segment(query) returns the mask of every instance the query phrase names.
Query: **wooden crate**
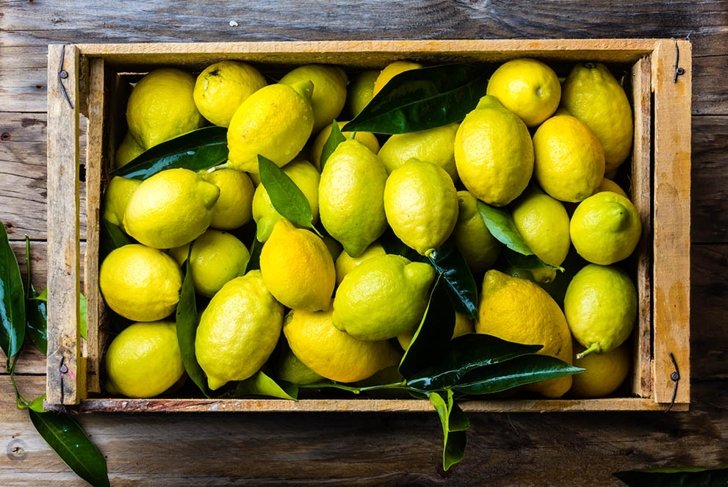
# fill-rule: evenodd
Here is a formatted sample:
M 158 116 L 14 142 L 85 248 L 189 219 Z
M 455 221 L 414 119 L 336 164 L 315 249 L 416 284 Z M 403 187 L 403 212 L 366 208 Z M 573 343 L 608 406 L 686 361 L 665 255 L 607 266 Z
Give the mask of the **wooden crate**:
M 690 250 L 691 44 L 686 41 L 655 39 L 606 39 L 602 40 L 479 40 L 274 42 L 178 44 L 112 44 L 50 45 L 48 63 L 48 322 L 47 407 L 52 408 L 72 407 L 84 411 L 431 411 L 431 405 L 425 400 L 375 399 L 303 399 L 295 402 L 275 399 L 123 399 L 102 397 L 99 381 L 100 361 L 105 338 L 103 331 L 103 306 L 98 287 L 100 197 L 120 134 L 119 124 L 128 94 L 122 73 L 143 73 L 155 67 L 169 65 L 198 70 L 214 61 L 226 59 L 244 60 L 276 73 L 304 63 L 330 63 L 352 68 L 379 68 L 399 58 L 429 63 L 467 62 L 496 63 L 525 55 L 556 63 L 584 60 L 617 63 L 628 68 L 635 127 L 631 172 L 632 198 L 642 217 L 643 234 L 636 261 L 636 274 L 639 297 L 639 320 L 634 337 L 635 348 L 631 396 L 591 400 L 549 399 L 475 400 L 462 403 L 463 410 L 481 412 L 611 411 L 622 410 L 687 410 L 690 399 L 689 324 Z M 89 303 L 87 340 L 80 339 L 78 328 L 78 296 L 82 283 Z M 85 160 L 86 207 L 79 207 L 80 161 Z M 87 219 L 85 256 L 80 249 L 79 214 L 85 211 Z M 79 125 L 85 116 L 87 123 L 87 146 L 79 148 Z

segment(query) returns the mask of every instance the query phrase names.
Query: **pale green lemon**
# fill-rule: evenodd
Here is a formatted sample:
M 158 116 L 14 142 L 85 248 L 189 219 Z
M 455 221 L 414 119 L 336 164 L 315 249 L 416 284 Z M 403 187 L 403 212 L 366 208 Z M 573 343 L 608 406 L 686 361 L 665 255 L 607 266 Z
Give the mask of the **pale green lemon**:
M 300 82 L 311 81 L 313 85 L 313 92 L 311 98 L 311 103 L 314 117 L 313 132 L 317 132 L 337 118 L 343 109 L 346 99 L 347 92 L 346 87 L 348 80 L 345 72 L 340 67 L 317 64 L 308 64 L 296 68 L 289 72 L 281 79 L 279 83 L 292 85 Z
M 475 273 L 479 273 L 493 266 L 499 255 L 502 247 L 499 241 L 494 238 L 487 228 L 477 208 L 477 199 L 469 192 L 464 190 L 457 193 L 459 210 L 457 222 L 452 233 L 456 246 L 470 268 Z
M 356 267 L 369 258 L 386 254 L 384 249 L 379 243 L 375 243 L 370 246 L 357 257 L 353 257 L 344 251 L 340 253 L 335 262 L 336 276 L 337 285 L 340 284 L 344 277 L 347 274 Z
M 213 124 L 222 127 L 228 127 L 233 116 L 238 107 L 253 93 L 267 84 L 262 74 L 255 68 L 249 64 L 237 61 L 219 61 L 205 68 L 196 79 L 193 95 L 196 106 L 202 115 Z
M 595 193 L 599 192 L 608 191 L 614 192 L 628 198 L 627 193 L 614 181 L 606 177 L 605 176 L 597 189 L 596 189 Z
M 378 153 L 390 173 L 395 169 L 401 166 L 410 159 L 414 158 L 433 163 L 443 168 L 456 183 L 458 179 L 454 156 L 454 141 L 459 124 L 453 123 L 443 126 L 421 131 L 392 135 L 382 146 Z
M 139 145 L 130 132 L 127 131 L 115 154 L 114 161 L 114 167 L 119 168 L 130 162 L 138 156 L 143 153 L 145 149 Z
M 104 194 L 104 205 L 103 218 L 107 221 L 123 229 L 123 219 L 126 208 L 131 197 L 141 183 L 141 181 L 136 179 L 131 179 L 115 176 L 110 182 Z
M 276 372 L 276 376 L 280 379 L 291 383 L 304 385 L 323 381 L 324 377 L 309 368 L 295 356 L 288 346 L 285 351 L 279 359 L 277 363 Z
M 351 117 L 356 117 L 371 100 L 373 96 L 374 83 L 379 75 L 379 70 L 369 70 L 358 73 L 354 76 L 351 82 L 348 86 L 347 93 L 347 103 L 348 111 Z
M 560 266 L 566 257 L 570 248 L 569 225 L 569 217 L 562 203 L 546 194 L 536 187 L 532 187 L 520 198 L 515 202 L 512 208 L 512 215 L 514 223 L 520 235 L 534 254 L 542 261 L 553 266 Z
M 219 188 L 220 192 L 219 197 L 212 209 L 211 227 L 222 230 L 229 230 L 236 229 L 252 220 L 252 202 L 255 189 L 249 176 L 244 172 L 228 168 L 222 168 L 209 172 L 203 172 L 202 177 Z

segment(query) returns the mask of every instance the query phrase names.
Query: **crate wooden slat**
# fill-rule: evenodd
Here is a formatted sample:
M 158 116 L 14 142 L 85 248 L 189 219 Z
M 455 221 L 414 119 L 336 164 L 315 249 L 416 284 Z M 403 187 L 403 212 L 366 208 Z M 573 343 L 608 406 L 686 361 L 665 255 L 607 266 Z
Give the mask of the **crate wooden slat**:
M 271 399 L 189 399 L 161 398 L 145 400 L 109 398 L 100 395 L 99 374 L 105 340 L 104 307 L 98 291 L 98 222 L 102 188 L 106 185 L 114 148 L 124 133 L 123 108 L 129 89 L 128 80 L 157 66 L 172 65 L 194 70 L 221 59 L 239 59 L 260 65 L 262 70 L 284 70 L 303 63 L 332 63 L 356 69 L 380 67 L 396 59 L 413 59 L 428 63 L 470 62 L 495 63 L 518 57 L 530 56 L 558 63 L 586 60 L 607 62 L 626 67 L 635 117 L 635 132 L 630 173 L 632 196 L 643 223 L 643 238 L 635 258 L 637 287 L 639 294 L 639 318 L 633 339 L 635 349 L 631 396 L 591 400 L 545 399 L 474 400 L 462 403 L 466 411 L 493 412 L 636 411 L 664 410 L 671 404 L 675 383 L 670 376 L 674 369 L 671 356 L 679 363 L 681 376 L 673 410 L 687 410 L 689 403 L 689 326 L 690 70 L 690 43 L 660 39 L 563 39 L 555 40 L 485 40 L 269 42 L 167 44 L 83 44 L 66 47 L 66 54 L 75 53 L 66 63 L 69 76 L 65 85 L 76 91 L 70 95 L 87 99 L 79 104 L 89 119 L 89 140 L 86 148 L 88 236 L 85 266 L 90 320 L 95 326 L 87 344 L 80 343 L 75 327 L 77 308 L 70 309 L 78 294 L 78 250 L 69 262 L 57 262 L 49 273 L 49 284 L 55 298 L 49 305 L 49 346 L 48 407 L 72 406 L 81 411 L 370 411 L 411 412 L 432 410 L 428 401 L 404 399 L 303 399 L 296 402 Z M 62 160 L 80 160 L 77 142 L 78 107 L 71 111 L 63 104 L 49 82 L 49 136 L 58 142 L 53 152 L 49 146 L 49 228 L 73 218 L 66 212 L 80 209 L 71 195 L 78 194 L 78 171 L 64 172 Z M 59 363 L 89 363 L 88 386 L 85 373 L 72 380 L 57 373 Z M 67 229 L 55 240 L 52 254 L 49 229 L 49 255 L 63 255 L 61 245 L 79 237 L 77 231 Z M 49 53 L 49 79 L 55 72 L 61 46 L 51 46 Z M 676 51 L 680 54 L 679 65 L 686 71 L 674 81 Z M 59 186 L 51 191 L 51 179 Z

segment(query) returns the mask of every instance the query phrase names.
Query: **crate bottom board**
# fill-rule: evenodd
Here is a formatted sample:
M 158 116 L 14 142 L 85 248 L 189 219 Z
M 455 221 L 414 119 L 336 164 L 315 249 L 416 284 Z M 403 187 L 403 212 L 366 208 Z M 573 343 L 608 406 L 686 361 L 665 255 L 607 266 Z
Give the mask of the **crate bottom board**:
M 304 399 L 296 401 L 277 399 L 137 399 L 111 398 L 94 398 L 82 400 L 79 405 L 71 408 L 80 412 L 127 412 L 140 413 L 163 412 L 368 412 L 391 412 L 395 413 L 432 412 L 434 407 L 427 400 L 357 399 L 336 400 L 328 399 Z M 563 412 L 658 411 L 666 411 L 670 404 L 655 403 L 653 399 L 645 398 L 602 398 L 600 399 L 545 399 L 523 400 L 463 401 L 459 405 L 466 412 L 480 412 L 501 413 L 505 412 L 532 413 Z M 670 410 L 677 411 L 688 411 L 689 404 L 677 403 Z

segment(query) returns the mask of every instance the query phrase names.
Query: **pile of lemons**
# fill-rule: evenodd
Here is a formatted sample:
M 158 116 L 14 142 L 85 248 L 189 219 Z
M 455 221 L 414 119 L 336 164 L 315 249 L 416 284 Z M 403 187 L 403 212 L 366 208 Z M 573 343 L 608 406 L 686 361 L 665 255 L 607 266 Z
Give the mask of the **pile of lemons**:
M 212 391 L 252 376 L 265 365 L 277 378 L 299 384 L 319 381 L 358 382 L 397 364 L 424 315 L 436 272 L 426 258 L 447 241 L 453 241 L 475 276 L 483 281 L 475 322 L 458 312 L 454 336 L 477 331 L 517 342 L 542 344 L 541 352 L 587 368 L 584 374 L 534 384 L 530 389 L 547 397 L 597 397 L 610 394 L 622 384 L 630 368 L 629 338 L 637 316 L 637 291 L 622 263 L 633 254 L 642 233 L 639 214 L 625 192 L 612 180 L 630 155 L 633 133 L 632 111 L 625 91 L 607 67 L 598 63 L 576 63 L 562 80 L 543 62 L 526 58 L 508 61 L 493 72 L 481 101 L 462 121 L 427 130 L 385 137 L 366 132 L 349 133 L 324 162 L 320 159 L 334 119 L 355 117 L 396 74 L 423 67 L 415 62 L 396 61 L 380 71 L 346 72 L 341 67 L 313 64 L 296 67 L 275 82 L 247 63 L 224 60 L 207 67 L 197 77 L 172 67 L 152 71 L 135 84 L 127 105 L 128 132 L 116 152 L 115 164 L 118 168 L 153 146 L 208 123 L 227 128 L 228 162 L 212 170 L 166 169 L 142 181 L 115 176 L 106 187 L 103 217 L 123 230 L 135 242 L 110 251 L 100 266 L 100 287 L 107 307 L 132 322 L 113 338 L 105 354 L 107 391 L 132 397 L 158 396 L 185 379 L 174 319 L 187 260 L 201 308 L 194 353 Z M 298 186 L 308 202 L 318 232 L 296 226 L 278 213 L 258 175 L 258 154 L 274 162 Z M 544 265 L 531 269 L 518 268 L 503 258 L 503 245 L 490 232 L 477 207 L 481 203 L 506 211 L 524 242 Z M 387 253 L 381 239 L 389 231 L 423 259 Z M 253 237 L 261 244 L 258 268 L 247 271 Z

